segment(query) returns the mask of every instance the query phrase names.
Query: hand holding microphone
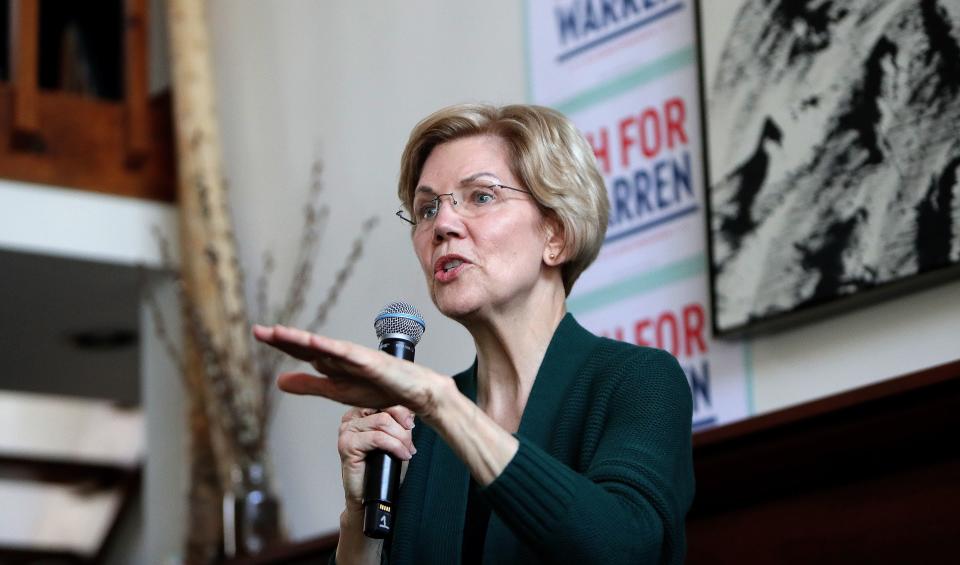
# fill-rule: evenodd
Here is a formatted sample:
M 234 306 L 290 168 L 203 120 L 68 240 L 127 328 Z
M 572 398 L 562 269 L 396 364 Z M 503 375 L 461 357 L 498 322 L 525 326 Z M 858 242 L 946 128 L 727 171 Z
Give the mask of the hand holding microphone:
M 366 459 L 366 470 L 362 501 L 365 513 L 363 531 L 369 537 L 380 539 L 387 537 L 392 531 L 394 515 L 393 510 L 399 488 L 401 467 L 401 460 L 389 452 L 379 449 L 369 453 Z M 389 355 L 412 362 L 414 360 L 415 348 L 425 330 L 425 324 L 419 312 L 411 305 L 401 302 L 396 302 L 386 306 L 375 319 L 374 326 L 380 342 L 379 349 Z
M 338 438 L 338 450 L 341 462 L 341 471 L 347 512 L 355 516 L 354 521 L 371 537 L 384 538 L 392 528 L 396 511 L 395 507 L 396 485 L 391 474 L 392 469 L 399 470 L 402 462 L 411 459 L 416 451 L 412 441 L 413 412 L 402 406 L 394 406 L 381 411 L 364 408 L 352 408 L 343 416 Z M 381 509 L 377 498 L 384 499 L 387 510 Z M 383 459 L 388 457 L 386 466 Z
M 348 510 L 359 511 L 358 501 L 365 505 L 365 533 L 371 537 L 384 538 L 392 529 L 393 512 L 401 461 L 412 457 L 414 450 L 410 432 L 413 422 L 413 410 L 418 410 L 431 397 L 431 389 L 444 379 L 428 369 L 412 364 L 414 349 L 425 328 L 422 318 L 413 306 L 398 302 L 388 305 L 375 319 L 381 354 L 367 347 L 281 326 L 254 326 L 253 331 L 257 339 L 313 366 L 322 375 L 300 372 L 283 373 L 278 379 L 278 387 L 287 392 L 321 396 L 357 407 L 347 412 L 342 422 L 338 441 Z M 366 474 L 366 485 L 361 486 L 361 478 Z

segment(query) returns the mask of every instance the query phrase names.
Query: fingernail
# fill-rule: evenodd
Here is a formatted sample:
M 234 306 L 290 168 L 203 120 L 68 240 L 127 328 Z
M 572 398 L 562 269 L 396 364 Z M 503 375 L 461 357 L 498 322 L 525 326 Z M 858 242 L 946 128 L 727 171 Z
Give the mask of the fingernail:
M 411 448 L 411 454 L 414 455 L 417 453 L 417 450 L 415 446 Z

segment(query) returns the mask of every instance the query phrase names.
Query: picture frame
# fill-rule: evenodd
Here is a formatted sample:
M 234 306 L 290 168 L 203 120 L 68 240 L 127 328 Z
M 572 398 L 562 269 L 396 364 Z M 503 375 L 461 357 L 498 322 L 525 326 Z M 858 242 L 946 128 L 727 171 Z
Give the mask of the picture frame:
M 852 0 L 844 3 L 753 0 L 695 0 L 706 198 L 709 270 L 713 332 L 720 338 L 774 331 L 960 276 L 960 6 L 943 2 Z

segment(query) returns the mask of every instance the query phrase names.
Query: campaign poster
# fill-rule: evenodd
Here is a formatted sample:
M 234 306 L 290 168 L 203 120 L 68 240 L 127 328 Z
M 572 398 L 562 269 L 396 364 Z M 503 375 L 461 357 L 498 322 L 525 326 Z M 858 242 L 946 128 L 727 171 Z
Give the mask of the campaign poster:
M 739 420 L 752 414 L 751 364 L 749 342 L 713 340 L 711 333 L 706 251 L 704 191 L 693 7 L 689 2 L 670 0 L 528 0 L 526 10 L 531 102 L 554 107 L 569 116 L 590 142 L 607 186 L 611 212 L 604 244 L 597 261 L 582 275 L 567 303 L 580 322 L 599 335 L 666 350 L 676 356 L 687 377 L 694 403 L 693 425 L 695 430 Z

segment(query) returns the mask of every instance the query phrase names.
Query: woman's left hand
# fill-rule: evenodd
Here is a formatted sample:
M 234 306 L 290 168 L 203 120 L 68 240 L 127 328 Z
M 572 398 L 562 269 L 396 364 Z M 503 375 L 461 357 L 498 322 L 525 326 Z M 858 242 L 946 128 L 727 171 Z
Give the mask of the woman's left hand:
M 433 412 L 437 392 L 449 379 L 421 366 L 354 343 L 329 338 L 297 329 L 277 325 L 269 327 L 253 325 L 253 333 L 256 339 L 295 358 L 310 363 L 321 375 L 299 372 L 281 373 L 277 382 L 280 389 L 293 394 L 322 396 L 351 406 L 380 409 L 397 405 L 404 405 L 418 415 L 427 416 Z

